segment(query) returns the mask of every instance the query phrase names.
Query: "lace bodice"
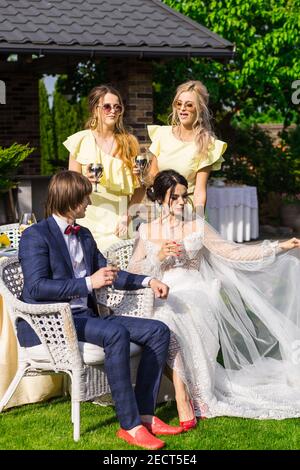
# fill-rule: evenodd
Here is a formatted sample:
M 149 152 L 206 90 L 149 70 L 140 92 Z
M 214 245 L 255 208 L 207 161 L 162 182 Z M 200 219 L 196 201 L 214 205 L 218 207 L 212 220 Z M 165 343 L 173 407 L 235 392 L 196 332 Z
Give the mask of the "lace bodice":
M 145 240 L 145 245 L 147 252 L 147 256 L 144 260 L 144 269 L 151 269 L 151 274 L 158 276 L 161 278 L 164 272 L 174 268 L 178 268 L 190 270 L 199 270 L 201 261 L 201 248 L 203 248 L 203 244 L 201 239 L 197 233 L 192 233 L 184 238 L 182 242 L 182 252 L 179 258 L 175 258 L 174 256 L 169 256 L 160 262 L 158 258 L 158 253 L 160 249 L 160 245 L 149 240 Z M 178 259 L 178 265 L 176 264 Z

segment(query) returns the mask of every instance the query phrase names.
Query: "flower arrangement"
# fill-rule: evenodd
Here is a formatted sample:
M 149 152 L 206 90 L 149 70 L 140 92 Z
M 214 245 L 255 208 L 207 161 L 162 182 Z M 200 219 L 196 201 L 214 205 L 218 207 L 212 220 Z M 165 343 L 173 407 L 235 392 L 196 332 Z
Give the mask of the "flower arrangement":
M 5 233 L 1 233 L 0 236 L 0 248 L 6 248 L 10 246 L 10 241 L 8 237 Z

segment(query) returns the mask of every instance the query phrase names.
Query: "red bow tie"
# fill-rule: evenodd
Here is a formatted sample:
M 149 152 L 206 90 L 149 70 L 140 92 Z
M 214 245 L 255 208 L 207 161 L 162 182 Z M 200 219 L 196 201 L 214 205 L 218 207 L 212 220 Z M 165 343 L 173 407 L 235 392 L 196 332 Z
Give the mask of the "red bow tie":
M 77 235 L 81 227 L 79 226 L 81 225 L 72 226 L 74 225 L 68 225 L 65 230 L 64 233 L 67 235 L 73 234 Z

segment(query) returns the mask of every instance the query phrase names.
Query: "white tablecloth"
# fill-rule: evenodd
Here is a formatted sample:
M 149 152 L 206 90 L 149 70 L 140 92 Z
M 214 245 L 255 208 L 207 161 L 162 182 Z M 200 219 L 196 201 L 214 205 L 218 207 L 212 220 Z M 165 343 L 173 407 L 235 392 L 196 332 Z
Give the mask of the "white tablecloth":
M 16 374 L 18 363 L 18 356 L 17 341 L 11 320 L 4 301 L 0 294 L 0 401 L 8 387 Z M 9 401 L 5 408 L 8 408 L 25 404 L 39 402 L 53 397 L 62 395 L 64 388 L 63 375 L 40 375 L 38 376 L 32 376 L 24 377 L 21 381 L 12 397 Z M 0 256 L 16 256 L 17 252 L 0 250 Z
M 231 186 L 217 187 L 209 186 L 207 194 L 207 213 L 209 222 L 225 239 L 240 242 L 247 241 L 258 238 L 259 234 L 258 209 L 257 191 L 256 187 L 248 186 Z

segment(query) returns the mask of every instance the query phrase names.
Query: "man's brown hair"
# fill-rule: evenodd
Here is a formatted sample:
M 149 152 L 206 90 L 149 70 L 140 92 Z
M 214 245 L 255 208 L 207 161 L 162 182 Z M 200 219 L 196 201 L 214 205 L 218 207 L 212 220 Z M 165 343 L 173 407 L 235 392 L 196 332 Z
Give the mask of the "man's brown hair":
M 48 192 L 45 209 L 45 216 L 48 217 L 53 214 L 67 215 L 67 213 L 74 210 L 83 202 L 85 197 L 90 195 L 92 191 L 92 184 L 86 177 L 79 173 L 74 171 L 65 170 L 56 174 L 52 177 L 48 188 Z

